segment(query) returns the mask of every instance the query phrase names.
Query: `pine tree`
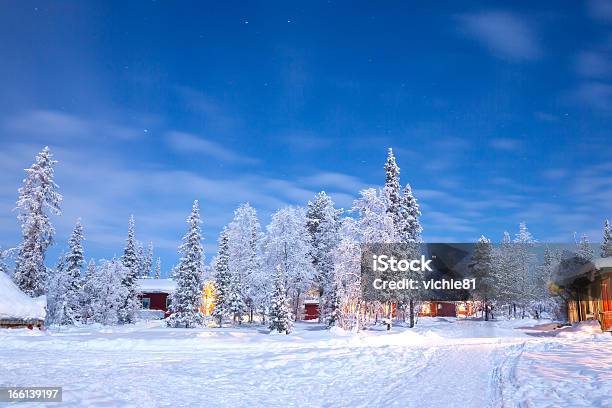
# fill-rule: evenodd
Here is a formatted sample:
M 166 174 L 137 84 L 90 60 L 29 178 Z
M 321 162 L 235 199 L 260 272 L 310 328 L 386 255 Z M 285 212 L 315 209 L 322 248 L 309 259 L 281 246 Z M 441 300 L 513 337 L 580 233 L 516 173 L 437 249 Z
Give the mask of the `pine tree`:
M 171 315 L 168 321 L 168 325 L 172 327 L 183 327 L 188 328 L 197 326 L 202 324 L 203 316 L 200 310 L 202 300 L 204 255 L 204 251 L 202 245 L 201 223 L 198 200 L 195 200 L 193 205 L 191 214 L 187 220 L 189 227 L 187 232 L 183 239 L 183 243 L 179 249 L 182 255 L 175 277 L 177 285 L 176 289 L 172 295 L 172 302 L 170 307 Z
M 289 334 L 291 330 L 291 320 L 284 282 L 286 282 L 280 267 L 277 270 L 274 282 L 274 289 L 271 298 L 271 302 L 269 316 L 269 330 L 281 333 Z
M 603 241 L 601 247 L 601 257 L 603 258 L 608 257 L 612 257 L 612 227 L 607 219 L 605 221 L 604 226 L 603 237 Z
M 220 327 L 222 326 L 224 316 L 226 316 L 229 312 L 229 299 L 231 291 L 231 275 L 229 270 L 228 239 L 227 228 L 224 227 L 220 234 L 218 241 L 219 245 L 218 255 L 213 260 L 212 264 L 215 284 L 216 296 L 214 308 L 212 314 L 217 320 Z
M 156 262 L 155 273 L 155 279 L 160 279 L 161 277 L 161 259 L 162 258 L 158 257 Z
M 242 318 L 247 309 L 247 307 L 240 292 L 238 285 L 239 285 L 236 276 L 232 276 L 231 278 L 229 299 L 228 297 L 227 302 L 227 308 L 229 313 L 232 317 L 234 323 L 242 324 Z
M 341 306 L 340 291 L 337 284 L 334 282 L 333 286 L 329 292 L 329 295 L 326 299 L 327 304 L 326 307 L 326 323 L 328 327 L 332 327 L 338 325 L 341 318 L 342 313 Z
M 67 291 L 67 274 L 65 273 L 66 265 L 66 261 L 64 252 L 62 252 L 59 257 L 55 269 L 51 269 L 47 275 L 46 289 L 47 305 L 47 313 L 46 320 L 47 324 L 64 324 L 68 319 L 66 315 L 66 307 L 67 303 L 66 299 Z
M 69 247 L 65 262 L 65 299 L 66 303 L 65 308 L 65 319 L 60 323 L 65 324 L 73 324 L 81 319 L 80 315 L 81 311 L 81 293 L 82 289 L 81 272 L 84 265 L 83 246 L 82 247 L 83 235 L 83 229 L 79 218 L 69 240 Z
M 334 306 L 334 299 L 338 297 L 335 292 L 334 275 L 333 254 L 337 247 L 339 240 L 339 220 L 340 212 L 334 208 L 334 204 L 330 197 L 323 191 L 316 195 L 314 201 L 309 201 L 307 212 L 307 221 L 306 225 L 310 234 L 311 241 L 313 266 L 315 271 L 314 280 L 318 288 L 320 297 L 319 306 L 319 322 L 324 321 Z
M 577 256 L 581 259 L 587 262 L 593 260 L 594 256 L 594 252 L 591 246 L 588 238 L 586 234 L 583 234 L 580 240 L 577 244 Z
M 136 313 L 139 307 L 137 281 L 139 270 L 139 263 L 137 243 L 135 239 L 135 224 L 134 217 L 131 215 L 128 225 L 128 235 L 126 241 L 126 245 L 122 259 L 123 266 L 127 269 L 127 273 L 123 277 L 121 285 L 125 287 L 127 295 L 119 309 L 119 319 L 121 323 L 133 323 L 136 319 Z
M 124 279 L 130 272 L 128 268 L 123 265 L 123 263 L 113 258 L 111 261 L 103 260 L 93 275 L 89 275 L 86 285 L 86 290 L 92 294 L 90 301 L 91 313 L 90 321 L 107 325 L 116 325 L 124 315 L 126 300 L 130 295 L 129 290 L 123 283 Z
M 86 272 L 83 281 L 83 289 L 81 295 L 81 319 L 82 323 L 88 323 L 91 321 L 93 314 L 93 302 L 97 294 L 98 287 L 94 284 L 97 277 L 97 269 L 95 261 L 91 259 L 88 264 Z
M 9 276 L 10 276 L 10 271 L 7 264 L 6 265 L 6 261 L 7 255 L 8 257 L 7 251 L 3 250 L 1 246 L 0 247 L 0 273 L 4 273 Z
M 405 244 L 414 243 L 421 243 L 422 241 L 421 235 L 422 229 L 419 219 L 421 214 L 417 200 L 414 196 L 411 188 L 409 184 L 406 184 L 401 199 L 401 208 L 400 215 L 401 221 L 399 226 L 401 231 L 401 242 Z
M 387 161 L 384 167 L 385 171 L 385 184 L 384 191 L 389 200 L 387 210 L 391 215 L 394 221 L 394 223 L 397 227 L 401 223 L 400 218 L 401 206 L 400 183 L 400 171 L 391 147 L 388 151 Z
M 142 277 L 147 278 L 151 277 L 153 264 L 153 245 L 151 241 L 149 241 L 145 257 L 143 269 L 143 273 Z
M 19 190 L 19 197 L 17 203 L 18 219 L 21 223 L 22 239 L 19 249 L 13 278 L 18 287 L 30 296 L 38 296 L 45 293 L 46 272 L 45 261 L 46 250 L 53 244 L 55 231 L 49 219 L 49 214 L 61 215 L 60 205 L 62 197 L 58 192 L 58 187 L 54 181 L 54 171 L 53 166 L 57 163 L 47 146 L 36 156 L 36 161 L 30 168 L 26 169 L 27 176 L 23 181 L 23 185 Z
M 476 284 L 475 295 L 483 302 L 485 313 L 485 321 L 489 321 L 489 308 L 491 299 L 494 297 L 495 284 L 493 266 L 493 261 L 492 246 L 490 240 L 482 235 L 475 246 L 469 266 L 472 271 L 474 279 L 476 279 Z
M 306 213 L 302 207 L 285 207 L 273 214 L 272 219 L 267 228 L 268 233 L 266 239 L 267 265 L 273 270 L 280 266 L 285 280 L 284 285 L 292 296 L 292 302 L 294 309 L 294 313 L 297 317 L 302 294 L 312 287 L 314 271 L 311 258 L 312 248 L 310 241 L 310 236 L 306 227 Z
M 259 250 L 261 238 L 260 225 L 257 216 L 256 210 L 247 203 L 243 203 L 234 212 L 234 217 L 227 227 L 228 244 L 228 265 L 233 283 L 231 287 L 236 293 L 231 294 L 237 311 L 243 304 L 249 312 L 249 320 L 251 321 L 256 308 L 262 308 L 261 298 L 262 282 L 263 278 Z

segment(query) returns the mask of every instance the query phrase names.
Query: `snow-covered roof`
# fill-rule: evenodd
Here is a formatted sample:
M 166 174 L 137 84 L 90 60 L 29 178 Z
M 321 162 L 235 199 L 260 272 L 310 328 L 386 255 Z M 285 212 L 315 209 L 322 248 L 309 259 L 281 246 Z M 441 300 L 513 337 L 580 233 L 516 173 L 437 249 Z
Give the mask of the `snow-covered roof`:
M 612 257 L 607 257 L 605 258 L 597 258 L 593 260 L 592 259 L 592 263 L 596 269 L 608 268 L 612 268 Z
M 166 293 L 170 294 L 175 290 L 176 286 L 176 282 L 171 279 L 151 279 L 141 278 L 137 280 L 139 285 L 141 293 Z
M 14 283 L 9 276 L 0 271 L 0 320 L 7 319 L 31 320 L 30 319 L 44 320 L 46 316 L 46 297 L 42 296 L 35 298 L 31 298 L 19 289 Z

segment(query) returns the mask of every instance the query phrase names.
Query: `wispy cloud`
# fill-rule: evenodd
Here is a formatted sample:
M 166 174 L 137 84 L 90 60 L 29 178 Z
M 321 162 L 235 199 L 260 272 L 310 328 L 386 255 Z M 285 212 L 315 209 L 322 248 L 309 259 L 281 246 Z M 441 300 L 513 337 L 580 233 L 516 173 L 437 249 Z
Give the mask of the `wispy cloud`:
M 216 142 L 204 138 L 191 133 L 175 131 L 171 131 L 166 133 L 166 139 L 170 147 L 176 151 L 185 154 L 195 154 L 204 155 L 228 162 L 239 162 L 245 164 L 252 164 L 259 163 L 260 160 L 244 155 L 229 149 Z
M 29 110 L 13 117 L 7 118 L 4 122 L 3 131 L 9 136 L 18 139 L 26 136 L 31 140 L 43 139 L 61 143 L 70 139 L 79 138 L 87 139 L 88 141 L 109 139 L 132 140 L 146 136 L 148 131 L 146 122 L 138 127 L 134 125 L 128 126 L 109 120 L 101 120 L 94 118 L 87 118 L 64 112 L 52 110 Z
M 612 74 L 612 61 L 607 53 L 599 51 L 589 50 L 587 51 L 583 51 L 578 54 L 576 58 L 575 65 L 577 73 L 582 76 L 594 78 L 609 78 Z
M 600 82 L 582 82 L 572 94 L 573 99 L 579 103 L 585 105 L 589 108 L 608 113 L 612 111 L 612 85 Z
M 465 14 L 458 17 L 461 30 L 478 41 L 498 57 L 514 61 L 531 60 L 539 58 L 542 52 L 535 30 L 525 18 L 517 14 L 504 11 L 488 11 L 479 13 Z
M 521 144 L 520 140 L 508 138 L 495 138 L 490 141 L 490 146 L 495 149 L 499 150 L 508 151 L 514 151 L 520 149 Z

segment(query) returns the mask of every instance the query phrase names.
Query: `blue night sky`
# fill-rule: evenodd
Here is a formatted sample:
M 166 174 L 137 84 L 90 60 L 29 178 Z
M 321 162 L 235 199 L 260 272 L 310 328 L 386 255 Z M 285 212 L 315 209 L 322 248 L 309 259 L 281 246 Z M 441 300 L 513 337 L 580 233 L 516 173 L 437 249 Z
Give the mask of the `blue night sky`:
M 470 241 L 483 234 L 500 241 L 504 229 L 514 233 L 524 220 L 539 241 L 572 241 L 574 231 L 600 242 L 603 219 L 612 216 L 612 145 L 612 1 L 567 1 L 535 2 L 398 2 L 220 2 L 132 1 L 128 2 L 28 1 L 3 2 L 0 8 L 0 244 L 6 248 L 19 243 L 19 227 L 13 209 L 23 172 L 43 145 L 49 145 L 59 161 L 56 180 L 64 196 L 63 216 L 54 218 L 58 241 L 49 257 L 51 265 L 79 216 L 85 225 L 87 258 L 111 257 L 122 252 L 129 214 L 135 214 L 138 240 L 152 240 L 166 270 L 177 260 L 176 252 L 193 199 L 200 199 L 208 258 L 215 252 L 217 235 L 238 204 L 247 200 L 258 209 L 264 226 L 275 209 L 288 204 L 305 204 L 318 190 L 325 189 L 340 206 L 348 208 L 360 189 L 383 184 L 386 147 L 395 148 L 403 183 L 410 182 L 421 205 L 426 241 Z

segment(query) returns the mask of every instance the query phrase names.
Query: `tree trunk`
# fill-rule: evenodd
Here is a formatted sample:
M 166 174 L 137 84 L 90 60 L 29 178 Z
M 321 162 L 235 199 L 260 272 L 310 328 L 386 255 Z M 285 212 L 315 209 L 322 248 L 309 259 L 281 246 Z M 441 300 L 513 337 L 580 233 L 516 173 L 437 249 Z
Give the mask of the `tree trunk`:
M 488 321 L 489 319 L 489 313 L 487 300 L 485 297 L 484 302 L 484 309 L 485 321 Z

